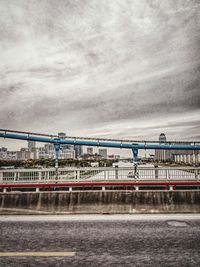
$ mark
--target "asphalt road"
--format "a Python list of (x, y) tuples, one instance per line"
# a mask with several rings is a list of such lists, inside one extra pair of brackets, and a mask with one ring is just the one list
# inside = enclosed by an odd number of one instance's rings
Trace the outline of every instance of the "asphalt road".
[(110, 215), (106, 215), (98, 216), (94, 215), (72, 216), (0, 216), (0, 266), (4, 267), (40, 266), (115, 266), (200, 266), (200, 215), (118, 215), (114, 216)]

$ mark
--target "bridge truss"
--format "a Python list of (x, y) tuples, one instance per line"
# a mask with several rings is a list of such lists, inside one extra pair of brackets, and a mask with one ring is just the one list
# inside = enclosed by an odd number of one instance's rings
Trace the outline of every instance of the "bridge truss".
[(54, 145), (55, 157), (55, 165), (57, 176), (58, 174), (58, 163), (60, 147), (62, 144), (73, 145), (90, 146), (112, 148), (131, 149), (133, 155), (133, 159), (135, 162), (135, 171), (137, 168), (138, 150), (147, 150), (145, 149), (152, 150), (194, 150), (192, 151), (200, 150), (200, 142), (170, 141), (166, 143), (159, 143), (156, 141), (149, 141), (127, 140), (112, 139), (98, 138), (78, 137), (74, 137), (66, 136), (61, 138), (57, 135), (44, 134), (38, 133), (19, 131), (4, 129), (0, 129), (0, 138), (4, 138), (18, 140), (31, 141), (47, 143), (50, 143)]

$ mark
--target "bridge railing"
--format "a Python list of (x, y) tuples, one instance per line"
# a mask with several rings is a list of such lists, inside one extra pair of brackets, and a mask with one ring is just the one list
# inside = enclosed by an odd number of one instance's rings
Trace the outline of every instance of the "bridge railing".
[(193, 181), (200, 180), (200, 168), (186, 167), (175, 167), (171, 168), (161, 167), (156, 168), (152, 167), (139, 167), (135, 173), (134, 168), (125, 168), (127, 167), (120, 168), (106, 167), (104, 168), (60, 168), (58, 178), (56, 177), (55, 168), (37, 169), (20, 169), (4, 170), (0, 170), (0, 183), (45, 183), (57, 181), (62, 182), (81, 182), (85, 181), (89, 182), (100, 181), (166, 181)]

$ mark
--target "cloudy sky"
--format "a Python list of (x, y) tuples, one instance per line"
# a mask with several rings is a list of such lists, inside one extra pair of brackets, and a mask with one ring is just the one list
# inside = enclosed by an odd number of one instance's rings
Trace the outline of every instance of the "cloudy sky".
[(58, 0), (0, 0), (0, 128), (4, 128), (47, 133), (56, 133), (64, 130), (68, 135), (87, 136), (113, 137), (157, 140), (160, 133), (164, 131), (169, 139), (197, 140), (200, 138), (200, 0)]

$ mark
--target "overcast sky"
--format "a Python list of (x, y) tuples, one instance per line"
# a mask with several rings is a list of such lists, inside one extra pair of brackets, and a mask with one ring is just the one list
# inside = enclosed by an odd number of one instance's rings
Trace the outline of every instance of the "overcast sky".
[(169, 139), (200, 140), (200, 2), (196, 0), (94, 0), (16, 0), (0, 0), (0, 128), (4, 128), (49, 133), (65, 132), (69, 135), (86, 136), (113, 137), (157, 140), (160, 133), (164, 131)]

